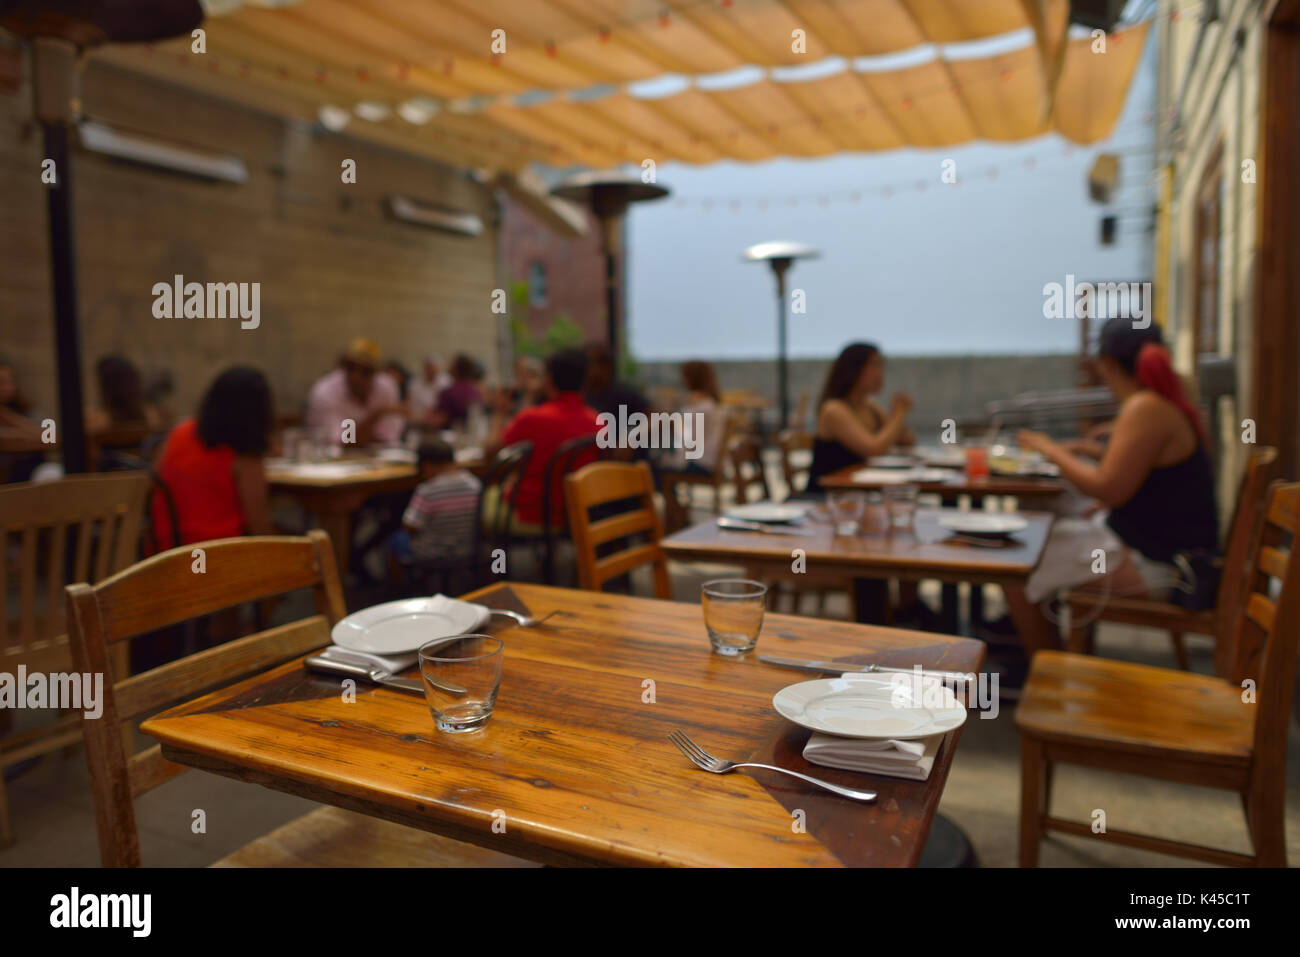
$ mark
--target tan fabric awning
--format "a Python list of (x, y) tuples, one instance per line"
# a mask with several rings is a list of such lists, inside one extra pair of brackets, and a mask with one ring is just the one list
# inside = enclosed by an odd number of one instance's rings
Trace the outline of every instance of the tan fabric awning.
[[(960, 144), (971, 140), (1016, 141), (1055, 131), (1082, 145), (1106, 136), (1118, 118), (1147, 33), (1146, 23), (1109, 36), (1105, 54), (1092, 53), (1090, 39), (1066, 40), (1068, 0), (582, 0), (477, 0), (472, 4), (427, 0), (306, 0), (273, 8), (237, 0), (209, 0), (205, 54), (192, 53), (188, 37), (149, 48), (115, 47), (93, 55), (124, 67), (288, 116), (314, 121), (324, 105), (351, 111), (362, 102), (390, 108), (382, 120), (350, 119), (347, 133), (463, 166), (515, 171), (535, 162), (603, 168), (646, 159), (700, 163)], [(975, 57), (950, 45), (1007, 38), (998, 52)]]

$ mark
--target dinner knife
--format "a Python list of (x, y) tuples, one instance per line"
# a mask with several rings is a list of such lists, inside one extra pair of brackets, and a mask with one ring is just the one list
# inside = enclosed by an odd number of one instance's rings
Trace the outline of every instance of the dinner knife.
[[(914, 668), (884, 666), (876, 664), (861, 665), (821, 660), (809, 660), (759, 654), (759, 660), (765, 663), (823, 674), (828, 673), (888, 673), (915, 674)], [(973, 676), (957, 672), (924, 670), (920, 671), (923, 677), (931, 677), (946, 681), (958, 681), (969, 682)]]
[(784, 527), (776, 527), (760, 523), (723, 517), (716, 520), (717, 527), (732, 530), (760, 532), (766, 534), (773, 534), (796, 535), (801, 533), (799, 529)]
[[(424, 688), (421, 681), (396, 677), (377, 668), (372, 669), (319, 656), (310, 656), (303, 661), (307, 669), (314, 671), (352, 677), (360, 677), (373, 683), (424, 697)], [(449, 694), (462, 695), (468, 691), (464, 687), (450, 683), (428, 680), (432, 683)]]

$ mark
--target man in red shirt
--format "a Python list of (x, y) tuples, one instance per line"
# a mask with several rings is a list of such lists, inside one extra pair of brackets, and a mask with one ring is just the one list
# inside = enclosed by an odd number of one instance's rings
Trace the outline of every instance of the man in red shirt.
[[(564, 442), (580, 436), (597, 434), (600, 429), (597, 413), (587, 405), (582, 393), (585, 381), (587, 361), (581, 350), (564, 350), (551, 356), (546, 363), (546, 401), (520, 411), (508, 424), (503, 423), (509, 411), (509, 391), (501, 390), (505, 398), (498, 396), (486, 452), (489, 459), (502, 447), (521, 441), (533, 442), (533, 451), (526, 470), (519, 481), (515, 512), (516, 531), (541, 533), (542, 504), (545, 473), (552, 456)], [(565, 527), (564, 484), (560, 476), (553, 476), (552, 489), (551, 523), (553, 527)], [(596, 460), (595, 449), (581, 454), (573, 464), (574, 470)]]

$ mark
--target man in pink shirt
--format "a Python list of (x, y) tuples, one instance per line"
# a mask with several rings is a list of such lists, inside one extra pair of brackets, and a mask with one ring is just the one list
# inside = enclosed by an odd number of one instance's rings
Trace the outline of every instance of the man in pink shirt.
[[(396, 442), (400, 440), (404, 424), (399, 387), (389, 375), (379, 372), (382, 354), (378, 345), (370, 339), (359, 338), (352, 341), (340, 359), (339, 367), (320, 378), (310, 389), (307, 405), (307, 423), (317, 437), (339, 444), (364, 446), (374, 443)], [(355, 426), (350, 432), (345, 430), (345, 420), (351, 420)]]

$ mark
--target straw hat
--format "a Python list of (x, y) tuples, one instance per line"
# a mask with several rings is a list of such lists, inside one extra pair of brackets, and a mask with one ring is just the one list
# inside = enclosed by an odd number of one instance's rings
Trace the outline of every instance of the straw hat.
[(378, 370), (382, 360), (382, 351), (379, 345), (371, 339), (360, 337), (351, 341), (344, 353), (343, 358), (348, 361), (369, 367)]

